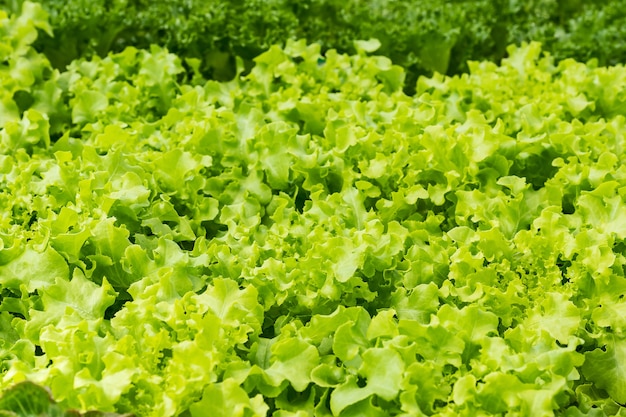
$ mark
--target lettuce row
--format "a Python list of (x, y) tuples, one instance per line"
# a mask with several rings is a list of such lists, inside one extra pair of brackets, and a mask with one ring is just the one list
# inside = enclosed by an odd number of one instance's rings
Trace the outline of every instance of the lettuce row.
[[(574, 58), (583, 62), (596, 58), (601, 65), (624, 63), (626, 57), (624, 0), (597, 0), (593, 2), (541, 0), (474, 0), (452, 1), (421, 0), (401, 1), (380, 0), (364, 2), (353, 0), (337, 3), (331, 0), (269, 0), (222, 1), (172, 0), (157, 2), (92, 0), (88, 2), (76, 0), (40, 0), (40, 4), (49, 13), (54, 35), (44, 34), (37, 40), (36, 48), (47, 56), (56, 68), (64, 68), (75, 59), (121, 51), (128, 45), (147, 49), (152, 44), (158, 44), (190, 60), (187, 67), (201, 68), (203, 74), (213, 79), (231, 79), (235, 74), (235, 56), (243, 57), (248, 69), (252, 64), (253, 58), (274, 44), (284, 44), (291, 39), (302, 39), (323, 45), (323, 51), (335, 49), (343, 53), (355, 53), (352, 40), (378, 38), (382, 44), (379, 52), (406, 68), (411, 82), (406, 89), (411, 91), (418, 76), (435, 72), (451, 74), (467, 73), (467, 60), (499, 60), (506, 55), (506, 45), (531, 40), (540, 41), (557, 59)], [(1, 0), (0, 6), (19, 14), (24, 0)]]
[[(33, 35), (17, 48), (16, 39), (44, 24), (39, 6), (28, 4), (22, 17), (1, 16), (6, 65), (0, 73), (8, 115), (0, 124), (0, 352), (1, 388), (9, 399), (30, 381), (49, 388), (58, 408), (157, 416), (439, 415), (615, 415), (623, 411), (626, 343), (624, 315), (624, 183), (625, 76), (624, 66), (598, 67), (569, 60), (557, 62), (534, 43), (511, 48), (502, 65), (473, 62), (466, 76), (420, 78), (415, 97), (403, 94), (405, 72), (385, 57), (371, 55), (381, 45), (375, 41), (356, 42), (354, 56), (321, 50), (320, 45), (292, 42), (259, 55), (249, 74), (239, 62), (239, 76), (228, 83), (185, 78), (181, 59), (156, 46), (147, 51), (133, 48), (102, 58), (75, 61), (61, 73), (28, 46)], [(14, 82), (10, 70), (27, 55), (33, 79)]]

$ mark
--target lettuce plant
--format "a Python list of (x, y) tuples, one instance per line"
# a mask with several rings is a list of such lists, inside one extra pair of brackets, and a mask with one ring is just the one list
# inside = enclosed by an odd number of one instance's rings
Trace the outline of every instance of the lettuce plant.
[[(131, 413), (137, 416), (543, 416), (620, 415), (624, 413), (626, 368), (625, 187), (626, 69), (553, 59), (537, 42), (509, 48), (503, 63), (471, 62), (469, 75), (419, 78), (414, 97), (404, 94), (405, 72), (386, 57), (374, 55), (380, 41), (355, 41), (355, 55), (344, 54), (302, 41), (270, 47), (247, 73), (239, 60), (238, 75), (229, 83), (186, 77), (181, 59), (157, 46), (73, 61), (62, 73), (32, 49), (37, 27), (47, 28), (40, 6), (26, 2), (22, 16), (0, 14), (1, 98), (6, 110), (0, 123), (0, 405), (3, 415)], [(32, 77), (14, 79), (19, 65)]]

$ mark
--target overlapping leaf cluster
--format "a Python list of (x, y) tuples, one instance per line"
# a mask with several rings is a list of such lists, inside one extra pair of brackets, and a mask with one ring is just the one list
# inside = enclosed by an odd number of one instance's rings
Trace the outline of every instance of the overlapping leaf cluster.
[(619, 415), (624, 413), (626, 355), (625, 192), (626, 71), (623, 66), (597, 67), (566, 60), (557, 64), (534, 43), (511, 49), (502, 64), (470, 63), (470, 75), (419, 79), (415, 97), (403, 94), (404, 72), (387, 58), (371, 55), (379, 45), (374, 41), (355, 43), (357, 54), (320, 53), (320, 45), (292, 42), (259, 55), (251, 72), (224, 83), (185, 76), (180, 59), (157, 47), (74, 62), (62, 73), (29, 46), (47, 22), (39, 7), (27, 2), (21, 17), (0, 16), (2, 119), (0, 123), (0, 350), (2, 390), (26, 379), (47, 387), (61, 407), (152, 416), (334, 416)]

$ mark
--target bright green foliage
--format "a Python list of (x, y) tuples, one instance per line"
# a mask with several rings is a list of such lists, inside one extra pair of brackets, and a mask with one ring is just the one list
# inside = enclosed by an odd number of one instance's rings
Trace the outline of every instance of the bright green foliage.
[[(150, 50), (130, 48), (102, 59), (76, 60), (60, 73), (30, 47), (37, 27), (46, 28), (41, 7), (26, 2), (20, 18), (0, 13), (1, 51), (5, 55), (0, 92), (8, 111), (0, 123), (0, 322), (0, 415), (75, 415), (79, 412), (133, 413), (139, 417), (199, 416), (604, 416), (624, 414), (626, 353), (625, 196), (626, 68), (599, 67), (570, 60), (556, 62), (535, 43), (510, 48), (502, 64), (471, 62), (469, 75), (419, 79), (415, 97), (404, 94), (404, 72), (388, 58), (370, 55), (381, 45), (375, 41), (355, 42), (356, 54), (346, 55), (301, 41), (273, 47), (256, 58), (254, 68), (229, 82), (187, 80), (181, 59), (154, 45)], [(34, 77), (16, 81), (9, 70), (25, 56)]]

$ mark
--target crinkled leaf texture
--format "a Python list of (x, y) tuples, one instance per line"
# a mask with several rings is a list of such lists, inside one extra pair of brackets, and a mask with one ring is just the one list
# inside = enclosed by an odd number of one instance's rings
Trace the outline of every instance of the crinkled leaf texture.
[(622, 340), (616, 340), (615, 337), (610, 337), (606, 346), (594, 350), (585, 354), (586, 360), (582, 370), (586, 378), (594, 383), (599, 388), (606, 390), (612, 399), (618, 403), (626, 405), (626, 341)]
[[(39, 30), (48, 30), (41, 7), (25, 1), (22, 16), (0, 15), (0, 153), (0, 386), (5, 414), (97, 415), (132, 413), (139, 417), (202, 416), (541, 416), (620, 415), (624, 401), (626, 257), (625, 69), (550, 58), (537, 43), (510, 47), (503, 63), (471, 62), (465, 76), (419, 78), (413, 97), (403, 93), (404, 71), (385, 57), (373, 55), (387, 46), (385, 39), (356, 41), (354, 56), (297, 41), (271, 47), (229, 82), (201, 80), (197, 61), (185, 61), (158, 45), (73, 61), (60, 72), (32, 47)], [(431, 35), (431, 50), (410, 53), (431, 68), (446, 68), (457, 32), (447, 37)], [(175, 7), (166, 11), (176, 19), (188, 12)], [(187, 82), (187, 69), (196, 72), (192, 83)]]

